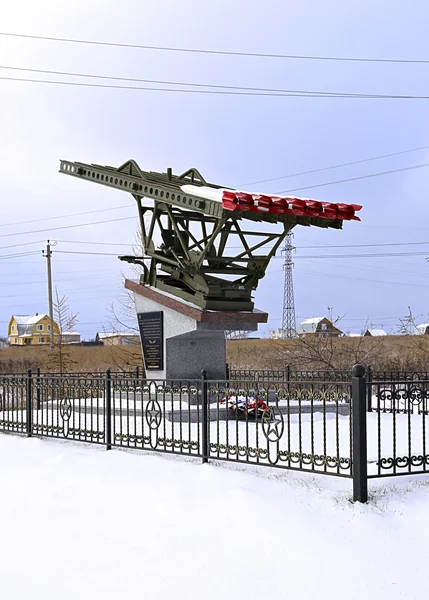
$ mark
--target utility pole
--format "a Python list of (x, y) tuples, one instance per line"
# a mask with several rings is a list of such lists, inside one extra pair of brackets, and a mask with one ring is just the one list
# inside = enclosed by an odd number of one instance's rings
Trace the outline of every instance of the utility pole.
[(51, 259), (52, 254), (50, 241), (48, 239), (47, 244), (46, 251), (41, 251), (47, 260), (47, 267), (48, 289), (48, 302), (49, 306), (50, 328), (50, 347), (52, 352), (54, 349), (54, 330), (53, 307), (52, 282)]

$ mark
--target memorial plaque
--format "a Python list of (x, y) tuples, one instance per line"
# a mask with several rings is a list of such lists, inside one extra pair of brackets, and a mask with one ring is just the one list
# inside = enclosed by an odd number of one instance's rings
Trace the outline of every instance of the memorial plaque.
[(164, 370), (164, 361), (163, 319), (163, 311), (137, 313), (141, 339), (142, 343), (145, 366), (147, 371), (154, 370)]

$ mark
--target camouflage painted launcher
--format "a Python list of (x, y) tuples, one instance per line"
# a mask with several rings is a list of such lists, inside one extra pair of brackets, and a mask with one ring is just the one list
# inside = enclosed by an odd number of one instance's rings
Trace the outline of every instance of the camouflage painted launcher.
[[(343, 220), (359, 220), (354, 213), (362, 207), (355, 205), (324, 203), (313, 200), (243, 192), (208, 183), (196, 169), (190, 169), (178, 177), (169, 169), (164, 173), (142, 171), (133, 159), (118, 168), (62, 160), (60, 166), (61, 173), (118, 189), (131, 193), (137, 204), (145, 256), (120, 256), (121, 260), (140, 265), (144, 269), (139, 282), (149, 285), (210, 310), (251, 311), (254, 306), (251, 295), (264, 275), (270, 260), (275, 254), (290, 229), (296, 225), (327, 227), (341, 229)], [(280, 224), (276, 231), (264, 232), (254, 225), (249, 231), (245, 226), (246, 221)]]

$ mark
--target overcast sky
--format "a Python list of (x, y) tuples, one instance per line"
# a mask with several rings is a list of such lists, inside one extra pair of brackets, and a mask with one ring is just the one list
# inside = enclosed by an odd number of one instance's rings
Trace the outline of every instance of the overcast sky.
[[(65, 86), (0, 80), (0, 273), (0, 333), (5, 333), (10, 315), (47, 312), (45, 262), (40, 252), (48, 239), (57, 240), (53, 261), (54, 283), (80, 316), (79, 331), (88, 339), (104, 326), (109, 304), (121, 294), (121, 272), (127, 271), (115, 256), (79, 255), (65, 252), (129, 253), (138, 224), (134, 201), (129, 195), (58, 174), (59, 158), (118, 166), (133, 157), (144, 170), (165, 170), (170, 165), (177, 174), (195, 165), (208, 180), (230, 187), (429, 145), (428, 120), (429, 100), (249, 97), (174, 93)], [(425, 1), (365, 0), (354, 1), (224, 0), (123, 0), (119, 2), (80, 0), (69, 3), (31, 0), (2, 4), (0, 31), (5, 32), (151, 45), (266, 53), (352, 57), (428, 59), (427, 34), (429, 7)], [(322, 200), (363, 204), (362, 222), (345, 222), (343, 231), (296, 228), (294, 242), (297, 247), (294, 274), (297, 317), (324, 316), (330, 305), (333, 316), (344, 315), (342, 330), (360, 331), (368, 318), (371, 325), (394, 331), (410, 305), (419, 322), (428, 321), (429, 263), (421, 256), (373, 258), (304, 258), (309, 255), (429, 251), (427, 190), (429, 169), (421, 169), (304, 190), (295, 193)], [(274, 59), (166, 52), (13, 38), (0, 35), (0, 66), (160, 80), (257, 87), (384, 94), (429, 95), (429, 65)], [(429, 162), (428, 149), (386, 159), (265, 183), (257, 191), (273, 192), (305, 187)], [(283, 282), (281, 258), (274, 259), (255, 296), (257, 307), (270, 313), (270, 324), (260, 334), (281, 325)], [(86, 82), (94, 80), (0, 69), (0, 77)], [(426, 242), (426, 245), (355, 248), (322, 248), (331, 245)], [(118, 218), (126, 220), (60, 230), (54, 228)], [(116, 210), (76, 216), (69, 215), (108, 208)], [(123, 246), (97, 246), (82, 242), (106, 242)], [(40, 253), (14, 258), (6, 255), (36, 251)]]

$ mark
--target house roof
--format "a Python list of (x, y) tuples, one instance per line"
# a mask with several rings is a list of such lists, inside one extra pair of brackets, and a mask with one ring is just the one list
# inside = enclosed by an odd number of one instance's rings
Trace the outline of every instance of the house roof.
[(103, 333), (98, 333), (98, 337), (101, 339), (109, 338), (114, 337), (128, 337), (132, 336), (134, 337), (138, 337), (138, 334), (131, 332), (101, 332)]
[(18, 336), (31, 336), (33, 331), (33, 326), (37, 323), (44, 318), (48, 316), (47, 314), (38, 314), (34, 315), (13, 315), (12, 317), (15, 321), (17, 325), (18, 332)]
[(368, 329), (366, 332), (367, 335), (374, 336), (387, 336), (387, 334), (384, 330), (380, 329)]
[(314, 318), (309, 318), (302, 321), (299, 326), (298, 329), (298, 333), (314, 333), (317, 329), (318, 324), (326, 317), (315, 317), (317, 318), (312, 317)]
[(335, 326), (327, 317), (312, 317), (314, 318), (309, 318), (302, 321), (299, 326), (297, 332), (298, 334), (307, 333), (315, 333), (321, 321), (325, 321), (330, 324), (330, 331), (337, 331), (340, 333), (342, 333), (340, 329)]
[(37, 314), (32, 316), (30, 315), (13, 315), (13, 317), (18, 325), (34, 325), (40, 320), (49, 315), (45, 314)]
[(308, 318), (302, 321), (301, 324), (309, 324), (314, 323), (318, 324), (321, 321), (327, 317), (314, 317), (312, 318)]
[(416, 326), (415, 331), (416, 334), (425, 334), (429, 327), (429, 323), (423, 323), (425, 324), (420, 324)]

